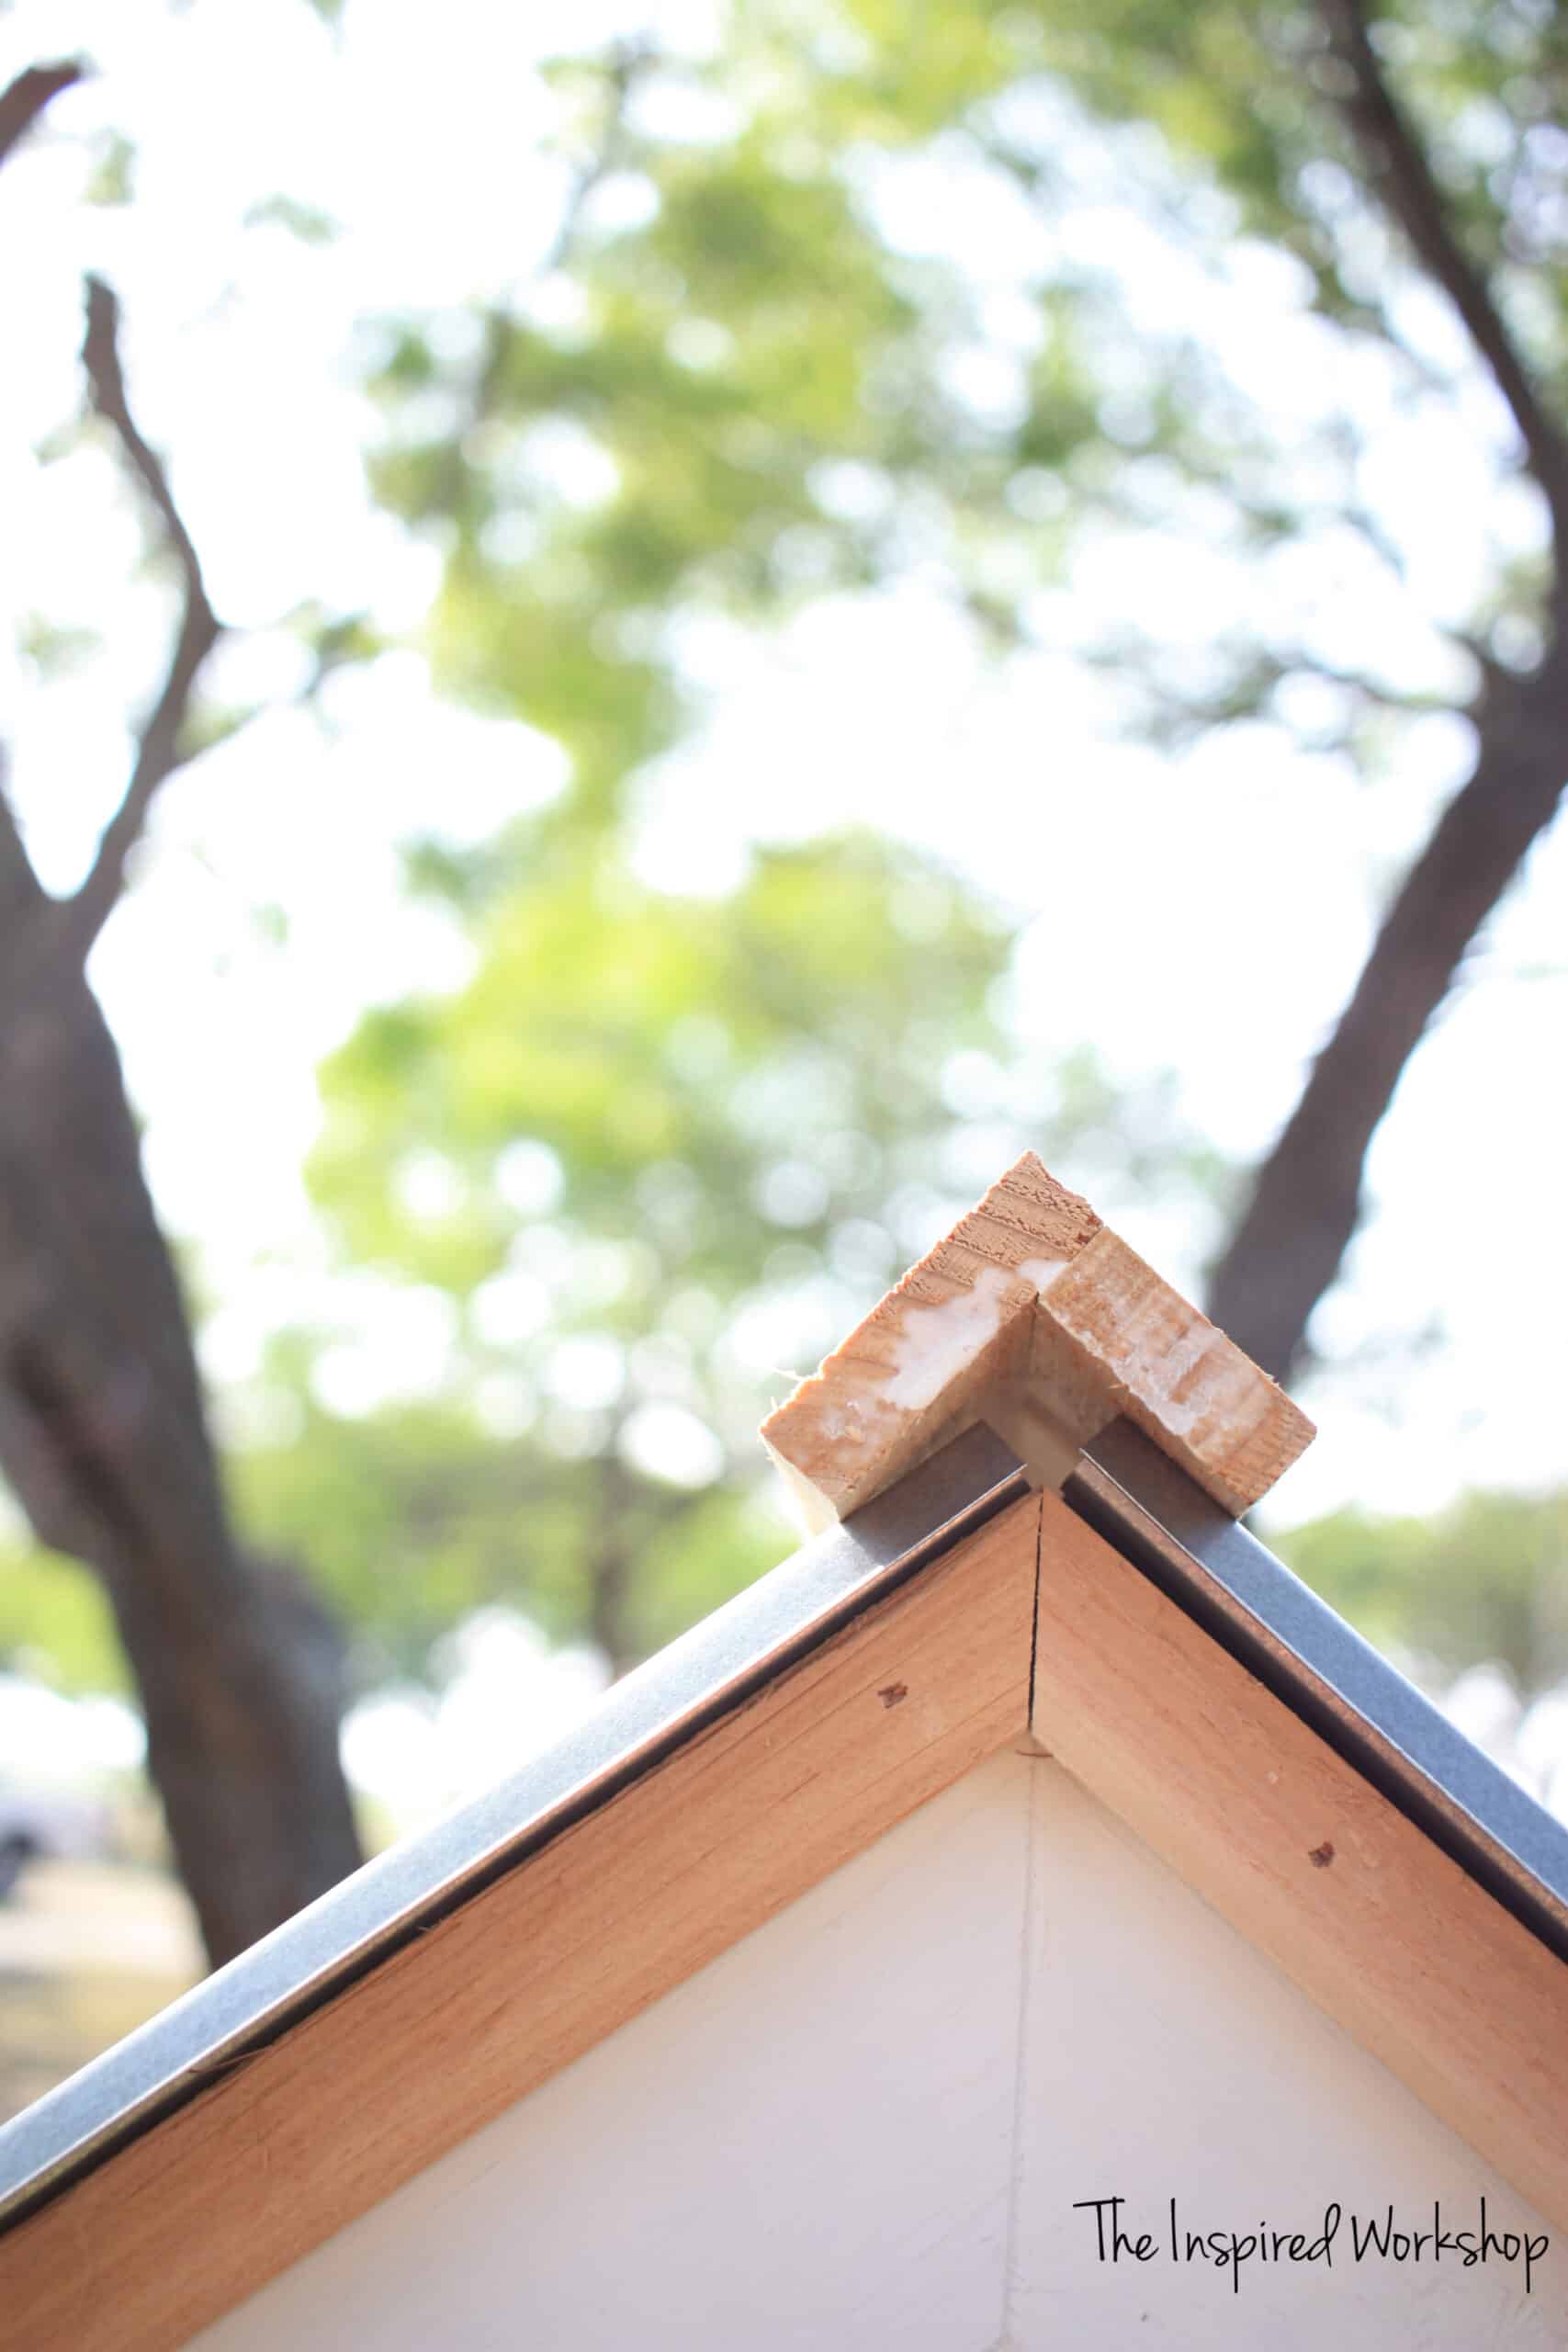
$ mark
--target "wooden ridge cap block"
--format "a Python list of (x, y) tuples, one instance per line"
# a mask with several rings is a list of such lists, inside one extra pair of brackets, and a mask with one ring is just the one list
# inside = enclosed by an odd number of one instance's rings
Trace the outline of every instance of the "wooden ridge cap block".
[(1039, 1301), (1031, 1379), (1043, 1396), (1091, 1388), (1108, 1410), (1078, 1436), (1081, 1444), (1120, 1414), (1132, 1419), (1233, 1516), (1240, 1516), (1270, 1488), (1315, 1435), (1314, 1426), (1268, 1374), (1108, 1227), (1104, 1227)]
[(1266, 1491), (1311, 1441), (1313, 1426), (1274, 1382), (1108, 1227), (1087, 1203), (1057, 1182), (1034, 1155), (1027, 1152), (763, 1424), (761, 1434), (810, 1531), (849, 1515), (976, 1420), (987, 1419), (1044, 1478), (1057, 1480), (1082, 1445), (1120, 1415), (1133, 1419), (1223, 1507), (1238, 1517)]
[(1031, 1319), (1041, 1292), (1102, 1227), (1089, 1205), (1055, 1181), (1032, 1154), (1026, 1154), (900, 1283), (762, 1425), (761, 1434), (811, 1531), (851, 1513), (976, 1419), (995, 1393), (1027, 1385), (1032, 1344)]

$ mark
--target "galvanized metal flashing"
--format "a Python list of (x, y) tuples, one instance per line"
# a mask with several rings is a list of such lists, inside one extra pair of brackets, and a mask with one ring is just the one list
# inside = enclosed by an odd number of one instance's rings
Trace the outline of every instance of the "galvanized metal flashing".
[(813, 1541), (612, 1688), (587, 1721), (482, 1798), (363, 1868), (0, 2130), (0, 2231), (9, 2226), (353, 1982), (664, 1758), (1030, 1490), (1022, 1466), (991, 1430), (977, 1425), (844, 1523)]
[[(0, 2231), (10, 2226), (354, 1982), (707, 1728), (1028, 1491), (1026, 1473), (1002, 1440), (977, 1425), (840, 1526), (815, 1540), (612, 1689), (584, 1724), (476, 1803), (371, 1863), (0, 2130)], [(1063, 1498), (1565, 1962), (1568, 1958), (1568, 1832), (1134, 1427), (1121, 1421), (1093, 1442), (1065, 1485)]]
[(1247, 1530), (1228, 1516), (1137, 1428), (1121, 1419), (1091, 1442), (1063, 1490), (1065, 1499), (1495, 1898), (1563, 1960), (1568, 1962), (1568, 1829), (1449, 1722), (1431, 1702)]

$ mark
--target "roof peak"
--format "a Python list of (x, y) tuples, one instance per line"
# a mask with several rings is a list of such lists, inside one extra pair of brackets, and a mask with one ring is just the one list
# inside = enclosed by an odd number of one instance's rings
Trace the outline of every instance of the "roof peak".
[(1154, 1270), (1031, 1152), (1025, 1152), (763, 1424), (761, 1433), (810, 1530), (849, 1515), (975, 1420), (988, 1420), (1045, 1483), (1059, 1484), (1083, 1446), (1119, 1416), (1133, 1419), (1226, 1511), (1240, 1517), (1311, 1442), (1314, 1427), (1261, 1369)]

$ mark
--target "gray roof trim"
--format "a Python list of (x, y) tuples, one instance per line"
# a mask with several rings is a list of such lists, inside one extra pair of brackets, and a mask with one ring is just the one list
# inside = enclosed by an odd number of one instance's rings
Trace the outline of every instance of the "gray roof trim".
[[(808, 1544), (612, 1689), (585, 1723), (485, 1796), (372, 1862), (0, 2130), (0, 2230), (4, 2230), (207, 2086), (217, 2074), (270, 2041), (660, 1761), (1028, 1491), (1023, 1467), (989, 1429), (977, 1425), (843, 1524)], [(1134, 1426), (1120, 1421), (1092, 1442), (1064, 1487), (1064, 1498), (1565, 1962), (1568, 1958), (1568, 1832)]]
[(1140, 1430), (1122, 1419), (1092, 1442), (1064, 1489), (1064, 1498), (1563, 1961), (1568, 1961), (1568, 1829), (1444, 1717), (1433, 1704), (1247, 1530), (1230, 1518)]
[(0, 2129), (0, 2231), (10, 2225), (210, 2083), (214, 2075), (270, 2041), (737, 1705), (1029, 1490), (1021, 1465), (989, 1429), (977, 1425), (845, 1522), (817, 1538), (612, 1688), (588, 1720), (486, 1795), (372, 1861)]

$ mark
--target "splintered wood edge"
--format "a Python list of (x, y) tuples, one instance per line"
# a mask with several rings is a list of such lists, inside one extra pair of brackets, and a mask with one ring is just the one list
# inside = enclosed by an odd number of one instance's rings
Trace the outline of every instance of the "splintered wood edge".
[(1268, 1490), (1314, 1435), (1313, 1425), (1275, 1383), (1102, 1222), (1089, 1204), (1056, 1182), (1034, 1155), (1027, 1152), (762, 1425), (761, 1436), (809, 1532), (850, 1514), (976, 1420), (987, 1419), (1047, 1483), (1057, 1483), (1080, 1448), (1118, 1416), (1129, 1416), (1233, 1516), (1240, 1516)]
[(1177, 1873), (1560, 2228), (1568, 2225), (1568, 1968), (1314, 1732), (1054, 1495), (1043, 1495), (1032, 1722), (1040, 1744), (1152, 1848)]
[(0, 2237), (0, 2335), (10, 2352), (175, 2352), (196, 2334), (694, 1973), (1000, 1747), (1027, 1739), (1040, 1502), (1028, 1495), (890, 1597), (516, 1867)]
[(1032, 1340), (1030, 1322), (1038, 1299), (1102, 1227), (1092, 1208), (1053, 1179), (1035, 1156), (1027, 1153), (901, 1282), (761, 1428), (763, 1439), (811, 1526), (848, 1515), (981, 1415), (984, 1402), (999, 1390), (1028, 1386)]

